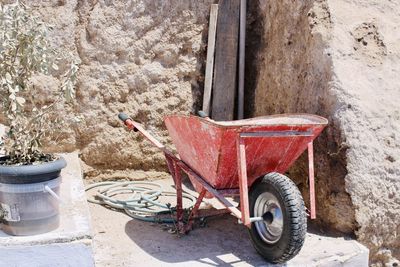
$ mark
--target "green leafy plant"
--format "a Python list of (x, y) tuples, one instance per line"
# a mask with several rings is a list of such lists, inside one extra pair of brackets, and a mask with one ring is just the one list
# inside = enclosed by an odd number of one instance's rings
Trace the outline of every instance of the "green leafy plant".
[[(57, 51), (51, 45), (48, 38), (48, 34), (51, 28), (34, 15), (28, 7), (18, 2), (8, 5), (0, 5), (0, 101), (2, 105), (0, 109), (4, 114), (5, 122), (9, 129), (5, 139), (2, 143), (7, 157), (0, 164), (35, 164), (40, 162), (53, 160), (52, 156), (42, 152), (41, 148), (43, 139), (47, 136), (51, 135), (60, 123), (60, 119), (57, 110), (70, 103), (75, 97), (74, 85), (77, 74), (79, 62), (67, 59), (72, 57)], [(44, 75), (56, 77), (61, 81), (57, 90), (50, 90), (46, 93), (48, 100), (46, 104), (38, 97), (40, 93), (32, 78)], [(63, 71), (59, 70), (60, 61), (69, 62), (70, 67)]]

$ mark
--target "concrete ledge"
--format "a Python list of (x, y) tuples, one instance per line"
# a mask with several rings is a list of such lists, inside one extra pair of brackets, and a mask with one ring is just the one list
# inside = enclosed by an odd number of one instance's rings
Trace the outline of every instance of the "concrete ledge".
[(334, 237), (330, 237), (309, 233), (307, 233), (306, 241), (304, 246), (299, 255), (287, 263), (287, 266), (335, 266), (358, 267), (368, 266), (369, 254), (369, 250), (364, 246), (354, 240)]
[(63, 155), (69, 165), (62, 171), (62, 184), (60, 188), (60, 194), (63, 202), (60, 206), (60, 228), (45, 234), (30, 236), (10, 236), (0, 231), (0, 266), (76, 266), (85, 267), (94, 266), (92, 247), (92, 240), (91, 221), (82, 178), (82, 173), (77, 152)]

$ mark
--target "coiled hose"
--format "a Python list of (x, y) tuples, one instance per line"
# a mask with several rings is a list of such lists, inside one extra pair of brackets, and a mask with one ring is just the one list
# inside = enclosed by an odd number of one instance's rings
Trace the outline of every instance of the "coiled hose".
[[(133, 218), (148, 222), (169, 223), (175, 223), (176, 219), (174, 215), (175, 207), (171, 207), (171, 203), (163, 203), (158, 200), (162, 196), (176, 196), (176, 192), (166, 191), (163, 190), (162, 185), (154, 182), (134, 181), (128, 181), (126, 182), (101, 182), (92, 184), (86, 187), (85, 192), (96, 188), (99, 188), (92, 199), (88, 198), (88, 202), (102, 205), (106, 205), (113, 208), (124, 210), (126, 214)], [(192, 204), (188, 209), (191, 209), (196, 201), (195, 197), (187, 193), (183, 193), (183, 198), (190, 200)], [(160, 217), (166, 214), (170, 214), (170, 218)], [(124, 195), (124, 199), (119, 199), (117, 195)], [(131, 195), (127, 199), (127, 194)]]

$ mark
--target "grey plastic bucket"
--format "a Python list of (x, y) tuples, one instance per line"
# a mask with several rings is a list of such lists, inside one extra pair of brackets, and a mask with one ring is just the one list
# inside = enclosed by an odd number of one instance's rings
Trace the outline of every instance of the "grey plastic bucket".
[(61, 177), (57, 177), (56, 179), (36, 183), (24, 184), (10, 184), (0, 183), (0, 203), (3, 213), (3, 221), (2, 230), (6, 233), (12, 235), (33, 235), (48, 232), (58, 228), (60, 220), (59, 219), (59, 208), (60, 200), (58, 196), (60, 191)]

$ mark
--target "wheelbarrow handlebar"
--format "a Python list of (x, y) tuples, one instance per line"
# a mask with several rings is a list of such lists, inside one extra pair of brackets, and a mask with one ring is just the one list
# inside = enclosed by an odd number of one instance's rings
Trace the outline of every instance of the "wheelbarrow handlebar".
[[(118, 117), (125, 125), (129, 129), (134, 131), (135, 132), (139, 132), (157, 147), (162, 150), (166, 153), (170, 155), (174, 155), (170, 151), (166, 149), (164, 145), (153, 136), (147, 131), (144, 128), (141, 124), (135, 121), (125, 113), (120, 113), (119, 112)], [(199, 111), (199, 115), (207, 120), (211, 120), (203, 111)]]
[(119, 113), (118, 116), (119, 119), (124, 122), (124, 123), (128, 128), (129, 129), (134, 131), (135, 132), (139, 131), (143, 136), (144, 136), (151, 142), (160, 149), (165, 150), (165, 146), (154, 137), (147, 131), (146, 131), (140, 123), (136, 122), (126, 114), (124, 113)]
[(123, 113), (119, 113), (118, 116), (119, 119), (125, 123), (129, 118), (130, 120), (130, 118), (127, 114)]
[(137, 122), (133, 121), (127, 114), (123, 113), (119, 113), (118, 116), (118, 117), (129, 129), (135, 131), (136, 133), (139, 129), (136, 126)]
[(200, 110), (199, 109), (198, 114), (201, 118), (207, 118), (208, 117), (206, 113), (204, 111)]
[(208, 116), (210, 115), (207, 115), (204, 111), (200, 110), (196, 113), (200, 116), (198, 117), (200, 117), (209, 121), (214, 121)]

